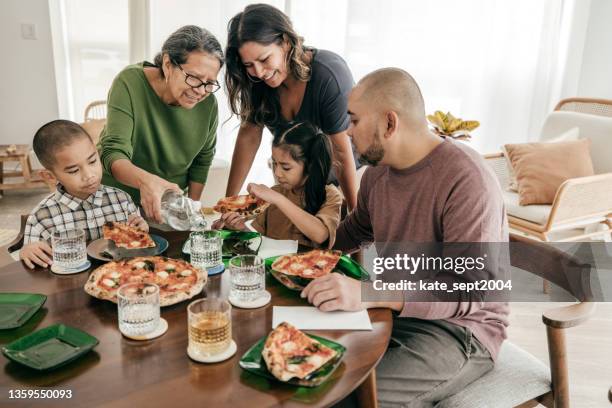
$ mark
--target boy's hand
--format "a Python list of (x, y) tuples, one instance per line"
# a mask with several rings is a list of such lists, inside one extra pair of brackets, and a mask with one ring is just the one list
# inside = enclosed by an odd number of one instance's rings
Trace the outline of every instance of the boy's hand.
[(141, 216), (136, 213), (132, 213), (134, 214), (130, 214), (128, 218), (127, 225), (136, 227), (137, 228), (145, 232), (149, 232), (149, 227), (146, 221)]
[(247, 187), (247, 191), (252, 195), (271, 204), (275, 204), (278, 199), (283, 197), (281, 194), (262, 184), (250, 183)]
[(46, 241), (38, 241), (23, 246), (20, 252), (20, 257), (29, 269), (34, 269), (37, 265), (46, 268), (52, 264), (52, 249)]
[(211, 229), (222, 229), (224, 228), (234, 230), (248, 230), (245, 224), (245, 218), (239, 214), (234, 212), (229, 212), (222, 214), (221, 218), (217, 220), (212, 224)]

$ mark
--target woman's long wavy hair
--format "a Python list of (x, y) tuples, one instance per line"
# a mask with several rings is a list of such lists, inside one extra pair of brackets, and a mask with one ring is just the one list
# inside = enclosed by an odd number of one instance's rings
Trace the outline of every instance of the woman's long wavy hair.
[(329, 137), (320, 131), (314, 126), (308, 122), (288, 123), (287, 128), (281, 132), (279, 136), (274, 137), (272, 146), (286, 150), (295, 161), (304, 163), (304, 175), (306, 179), (304, 186), (304, 194), (305, 210), (309, 213), (315, 215), (319, 210), (325, 201), (326, 197), (326, 187), (327, 181), (332, 165), (332, 152)]
[(242, 63), (238, 50), (245, 42), (255, 42), (262, 45), (276, 44), (280, 46), (286, 41), (290, 46), (286, 56), (286, 63), (288, 67), (288, 72), (300, 81), (309, 81), (311, 73), (310, 66), (306, 61), (306, 49), (303, 44), (303, 38), (296, 33), (289, 18), (284, 13), (272, 6), (264, 4), (254, 4), (247, 6), (244, 10), (233, 17), (228, 24), (228, 37), (225, 55), (226, 59), (226, 70), (225, 81), (229, 97), (229, 101), (232, 112), (240, 117), (243, 122), (248, 121), (262, 126), (267, 123), (275, 123), (279, 120), (280, 108), (275, 89), (269, 87), (263, 82), (253, 82), (247, 75), (246, 69)]

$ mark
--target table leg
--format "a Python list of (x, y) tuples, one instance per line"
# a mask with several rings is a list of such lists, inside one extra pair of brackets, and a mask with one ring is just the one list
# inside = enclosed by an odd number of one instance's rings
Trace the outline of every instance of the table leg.
[(373, 369), (363, 382), (356, 390), (356, 394), (359, 404), (361, 408), (378, 408), (377, 399), (376, 380), (375, 369)]
[(30, 181), (31, 177), (31, 173), (29, 163), (27, 156), (23, 156), (20, 158), (20, 162), (22, 169), (23, 177), (26, 183)]
[(4, 173), (3, 168), (4, 162), (2, 161), (0, 161), (0, 197), (3, 197), (3, 191), (1, 188), (4, 182)]

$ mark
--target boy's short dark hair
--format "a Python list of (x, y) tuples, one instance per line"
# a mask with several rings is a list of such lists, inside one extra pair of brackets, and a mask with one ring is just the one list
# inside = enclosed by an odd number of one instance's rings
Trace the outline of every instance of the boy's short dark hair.
[(38, 159), (45, 168), (50, 170), (55, 163), (55, 152), (61, 148), (69, 145), (76, 140), (83, 138), (87, 138), (93, 142), (89, 134), (77, 123), (67, 120), (61, 120), (52, 121), (44, 125), (35, 133), (33, 141), (33, 149)]

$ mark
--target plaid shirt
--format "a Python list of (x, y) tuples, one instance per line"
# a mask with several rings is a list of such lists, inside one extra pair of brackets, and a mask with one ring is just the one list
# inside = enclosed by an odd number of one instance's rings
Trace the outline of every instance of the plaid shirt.
[(50, 240), (53, 231), (58, 230), (84, 229), (87, 241), (98, 239), (103, 236), (102, 226), (108, 221), (126, 221), (129, 215), (138, 212), (130, 196), (123, 191), (112, 187), (101, 185), (96, 192), (84, 200), (75, 197), (66, 192), (62, 184), (57, 184), (57, 191), (47, 197), (32, 211), (27, 220), (24, 233), (24, 244), (44, 240)]

